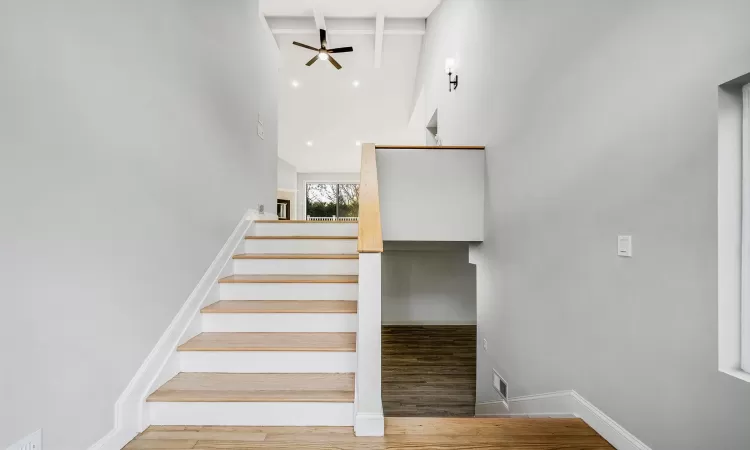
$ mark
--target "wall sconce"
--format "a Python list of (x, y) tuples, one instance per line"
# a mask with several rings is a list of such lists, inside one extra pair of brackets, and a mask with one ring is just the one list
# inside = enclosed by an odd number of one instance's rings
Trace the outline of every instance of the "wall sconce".
[(458, 81), (458, 76), (453, 74), (453, 72), (455, 69), (455, 58), (446, 58), (445, 63), (445, 71), (448, 75), (449, 83), (449, 93), (457, 89)]

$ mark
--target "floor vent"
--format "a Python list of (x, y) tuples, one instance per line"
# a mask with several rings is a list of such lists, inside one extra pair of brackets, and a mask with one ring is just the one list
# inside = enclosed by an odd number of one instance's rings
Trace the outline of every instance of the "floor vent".
[(500, 376), (496, 370), (493, 370), (493, 387), (497, 393), (501, 396), (503, 401), (507, 404), (508, 398), (508, 385), (506, 381)]

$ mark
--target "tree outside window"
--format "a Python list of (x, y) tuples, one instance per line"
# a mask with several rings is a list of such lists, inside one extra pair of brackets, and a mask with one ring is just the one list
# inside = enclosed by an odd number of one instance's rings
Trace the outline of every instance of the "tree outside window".
[(306, 214), (310, 217), (358, 217), (359, 201), (358, 197), (359, 193), (359, 184), (347, 183), (308, 183), (306, 186)]

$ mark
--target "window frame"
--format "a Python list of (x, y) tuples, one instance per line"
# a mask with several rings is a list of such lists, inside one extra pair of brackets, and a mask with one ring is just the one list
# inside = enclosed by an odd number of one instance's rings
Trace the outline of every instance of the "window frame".
[(360, 186), (360, 181), (327, 181), (305, 180), (304, 185), (304, 195), (303, 210), (304, 214), (303, 216), (306, 220), (308, 216), (307, 206), (308, 196), (308, 186), (312, 184), (331, 184), (336, 185), (336, 217), (339, 218), (338, 211), (339, 213), (339, 185), (355, 185)]

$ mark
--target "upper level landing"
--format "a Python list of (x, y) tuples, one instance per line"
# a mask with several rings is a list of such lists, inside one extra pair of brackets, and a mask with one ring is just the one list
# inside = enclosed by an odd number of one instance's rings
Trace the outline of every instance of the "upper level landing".
[(363, 144), (360, 197), (360, 237), (365, 236), (364, 245), (371, 245), (377, 240), (375, 228), (379, 227), (382, 231), (381, 241), (454, 241), (475, 242), (484, 240), (485, 150), (480, 146), (392, 146)]

